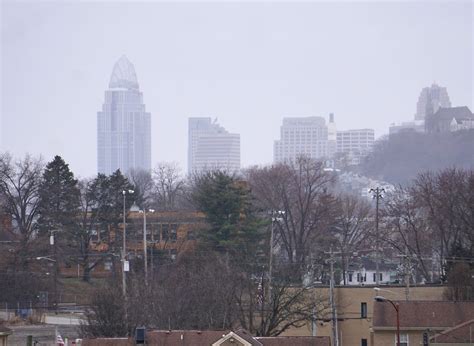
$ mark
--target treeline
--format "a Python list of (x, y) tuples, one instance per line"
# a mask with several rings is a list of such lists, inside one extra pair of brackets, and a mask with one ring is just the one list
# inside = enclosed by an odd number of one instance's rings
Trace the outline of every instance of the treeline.
[[(83, 268), (85, 281), (90, 280), (90, 273), (98, 263), (106, 258), (112, 262), (114, 277), (91, 298), (92, 304), (87, 316), (91, 324), (82, 331), (88, 335), (118, 336), (131, 332), (135, 326), (181, 329), (227, 328), (238, 325), (257, 335), (277, 335), (291, 327), (298, 327), (312, 320), (326, 318), (328, 297), (315, 297), (310, 288), (316, 282), (328, 283), (328, 250), (340, 252), (336, 276), (342, 277), (362, 252), (373, 256), (377, 243), (384, 249), (384, 257), (406, 256), (411, 266), (409, 280), (440, 282), (447, 281), (451, 288), (446, 292), (451, 299), (473, 299), (472, 264), (474, 253), (474, 171), (453, 169), (421, 174), (410, 184), (384, 196), (380, 206), (380, 228), (376, 234), (374, 202), (360, 197), (339, 192), (337, 176), (325, 170), (322, 163), (302, 157), (295, 162), (248, 169), (236, 176), (219, 170), (183, 178), (176, 166), (162, 164), (152, 174), (133, 172), (127, 178), (118, 171), (110, 176), (99, 175), (92, 179), (77, 181), (64, 160), (57, 156), (44, 167), (40, 160), (28, 157), (14, 161), (7, 153), (0, 157), (0, 193), (3, 211), (12, 217), (20, 241), (9, 255), (2, 282), (0, 301), (33, 297), (39, 281), (24, 283), (30, 279), (19, 274), (34, 272), (35, 256), (43, 256), (49, 235), (54, 234), (56, 258), (65, 258), (65, 253), (72, 253)], [(125, 297), (122, 296), (118, 255), (121, 248), (121, 233), (109, 240), (109, 253), (94, 257), (89, 246), (93, 232), (103, 230), (105, 238), (111, 228), (117, 229), (122, 221), (124, 191), (135, 190), (126, 196), (126, 210), (135, 202), (141, 208), (199, 210), (206, 215), (207, 226), (199, 232), (197, 249), (178, 254), (177, 260), (156, 266), (146, 281), (143, 272), (143, 263), (132, 263)]]
[(392, 135), (376, 143), (373, 151), (360, 166), (360, 173), (395, 184), (407, 184), (419, 174), (428, 171), (437, 171), (452, 167), (463, 169), (474, 169), (474, 156), (472, 152), (474, 145), (474, 129), (454, 132), (426, 134), (414, 132), (404, 132)]

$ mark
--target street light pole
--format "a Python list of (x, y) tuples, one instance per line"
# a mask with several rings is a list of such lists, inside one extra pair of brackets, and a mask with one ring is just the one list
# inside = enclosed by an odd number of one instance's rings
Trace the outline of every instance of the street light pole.
[(399, 309), (399, 305), (398, 303), (394, 303), (393, 301), (382, 296), (376, 296), (374, 299), (379, 302), (388, 302), (392, 305), (396, 312), (396, 317), (397, 337), (397, 346), (400, 346), (400, 328)]
[[(269, 281), (268, 279), (269, 287), (269, 295), (270, 301), (272, 298), (272, 282), (273, 260), (273, 254), (274, 232), (274, 222), (277, 221), (281, 221), (282, 217), (281, 216), (285, 214), (285, 211), (272, 211), (271, 214), (272, 214), (271, 225), (270, 245), (269, 264)], [(280, 214), (280, 217), (276, 216)]]
[(380, 248), (379, 221), (379, 199), (383, 197), (382, 193), (386, 191), (382, 188), (377, 187), (374, 189), (370, 189), (368, 193), (372, 193), (374, 199), (376, 199), (376, 213), (375, 217), (376, 227), (376, 285), (378, 286), (380, 282), (379, 273), (380, 252)]
[(126, 296), (126, 272), (125, 268), (126, 260), (126, 194), (132, 194), (135, 192), (132, 190), (124, 190), (122, 191), (123, 197), (123, 235), (122, 256), (122, 288), (124, 299)]
[[(147, 285), (148, 281), (148, 273), (147, 254), (147, 237), (146, 218), (146, 214), (147, 210), (145, 209), (144, 210), (140, 212), (143, 212), (143, 242), (144, 262), (145, 282)], [(152, 213), (156, 210), (150, 209), (148, 211)]]

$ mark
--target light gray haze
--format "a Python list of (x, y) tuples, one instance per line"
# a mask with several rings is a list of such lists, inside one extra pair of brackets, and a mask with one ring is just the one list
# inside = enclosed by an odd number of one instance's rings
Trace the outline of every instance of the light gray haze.
[(63, 156), (77, 175), (90, 176), (97, 172), (96, 125), (97, 113), (101, 108), (114, 64), (124, 53), (134, 65), (146, 107), (152, 118), (152, 166), (159, 161), (176, 161), (186, 170), (187, 140), (187, 119), (191, 116), (215, 116), (228, 131), (241, 134), (242, 166), (272, 162), (273, 141), (279, 138), (279, 127), (284, 116), (325, 116), (334, 112), (338, 129), (373, 127), (377, 136), (387, 133), (389, 124), (413, 119), (420, 90), (435, 82), (447, 88), (453, 106), (465, 105), (473, 109), (473, 6), (471, 1), (429, 2), (301, 2), (223, 2), (75, 2), (3, 1), (1, 7), (1, 150), (20, 156), (27, 152), (42, 155), (49, 162), (56, 153)]

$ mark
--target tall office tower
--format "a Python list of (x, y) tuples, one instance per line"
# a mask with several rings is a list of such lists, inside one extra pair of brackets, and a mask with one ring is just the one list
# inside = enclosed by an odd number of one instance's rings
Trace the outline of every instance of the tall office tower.
[(188, 140), (188, 173), (202, 172), (208, 170), (217, 169), (221, 169), (233, 172), (240, 170), (240, 135), (230, 133), (217, 123), (217, 120), (211, 121), (211, 117), (189, 117)]
[(363, 157), (365, 157), (372, 149), (374, 144), (375, 138), (375, 134), (373, 129), (353, 129), (355, 130), (337, 131), (337, 153), (345, 153), (347, 154), (351, 164), (359, 164)]
[(415, 115), (415, 120), (424, 120), (427, 114), (427, 113), (434, 114), (440, 107), (447, 108), (451, 107), (451, 103), (447, 91), (446, 87), (442, 87), (434, 83), (429, 87), (423, 88), (420, 94), (417, 104), (417, 111)]
[(97, 116), (98, 172), (109, 175), (119, 168), (124, 175), (132, 169), (141, 169), (151, 171), (151, 114), (146, 112), (142, 94), (139, 90), (139, 86), (134, 67), (126, 57), (122, 56), (114, 66), (109, 85), (109, 89), (105, 91), (105, 99), (102, 109)]
[(280, 139), (274, 142), (274, 162), (293, 161), (299, 157), (304, 156), (312, 158), (320, 158), (327, 157), (329, 154), (328, 128), (324, 118), (320, 117), (285, 117), (280, 128)]

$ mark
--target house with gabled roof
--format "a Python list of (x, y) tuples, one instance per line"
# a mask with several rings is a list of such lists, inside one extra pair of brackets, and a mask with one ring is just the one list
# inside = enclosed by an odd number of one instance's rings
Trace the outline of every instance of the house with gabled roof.
[[(462, 302), (452, 301), (393, 301), (394, 304), (398, 304), (400, 327), (401, 346), (418, 345), (422, 344), (423, 337), (423, 333), (429, 333), (427, 335), (440, 334), (449, 330), (463, 323), (474, 319), (474, 302), (466, 301)], [(397, 334), (397, 314), (393, 305), (387, 301), (382, 302), (374, 302), (371, 341), (371, 345), (395, 345)]]
[(474, 345), (474, 319), (471, 319), (452, 328), (450, 328), (435, 335), (430, 338), (430, 346), (451, 346), (470, 345)]

